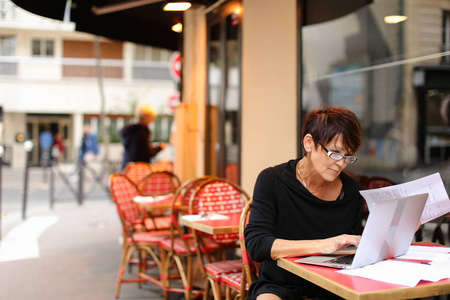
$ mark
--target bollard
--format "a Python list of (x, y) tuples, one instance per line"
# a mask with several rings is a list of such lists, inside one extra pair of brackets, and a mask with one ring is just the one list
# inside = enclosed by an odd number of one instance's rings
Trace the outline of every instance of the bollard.
[(33, 142), (31, 141), (26, 141), (24, 142), (24, 146), (26, 153), (26, 164), (25, 168), (24, 185), (23, 197), (22, 210), (22, 219), (26, 219), (27, 196), (28, 192), (28, 176), (31, 159), (31, 156), (33, 148)]
[(84, 159), (79, 159), (78, 164), (79, 162), (78, 175), (78, 204), (81, 205), (83, 204), (84, 192), (83, 182), (84, 180), (84, 171), (85, 163)]
[(52, 157), (50, 167), (50, 185), (49, 189), (50, 199), (50, 209), (53, 209), (55, 197), (54, 198), (55, 182), (54, 184), (55, 179), (54, 168), (57, 160)]

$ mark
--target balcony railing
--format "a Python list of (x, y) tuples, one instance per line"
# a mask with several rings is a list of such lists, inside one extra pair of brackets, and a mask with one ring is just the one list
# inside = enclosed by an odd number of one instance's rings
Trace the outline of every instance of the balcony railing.
[[(0, 56), (0, 77), (14, 77), (18, 79), (33, 78), (37, 78), (51, 80), (59, 80), (67, 78), (87, 79), (97, 77), (97, 72), (98, 68), (96, 59), (64, 58), (32, 57), (4, 56)], [(128, 62), (123, 60), (101, 59), (100, 63), (101, 77), (108, 79), (139, 80), (154, 80), (169, 81), (173, 80), (170, 74), (168, 62), (141, 62), (143, 61)]]

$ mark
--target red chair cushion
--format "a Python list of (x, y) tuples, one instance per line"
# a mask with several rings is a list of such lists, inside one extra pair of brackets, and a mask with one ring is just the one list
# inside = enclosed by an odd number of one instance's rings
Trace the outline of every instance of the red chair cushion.
[[(170, 232), (169, 230), (165, 230), (163, 231), (142, 232), (133, 234), (133, 238), (135, 242), (140, 243), (153, 243), (158, 244), (162, 241), (166, 240), (170, 238)], [(128, 241), (130, 242), (133, 240), (130, 238), (128, 238)]]
[[(183, 240), (180, 238), (175, 238), (173, 244), (173, 251), (176, 253), (181, 255), (186, 254), (189, 252), (194, 253), (196, 252), (196, 245), (194, 239), (190, 238), (185, 240)], [(220, 247), (216, 243), (211, 240), (207, 238), (203, 240), (205, 244), (205, 246), (200, 250), (203, 252), (210, 252), (218, 249)], [(171, 250), (172, 244), (170, 239), (159, 242), (159, 246), (167, 250)], [(187, 248), (186, 247), (185, 241), (187, 242), (189, 249)]]
[[(156, 224), (157, 229), (159, 230), (170, 229), (171, 219), (170, 217), (155, 217), (154, 220)], [(155, 225), (152, 219), (148, 218), (146, 218), (145, 221), (145, 228), (148, 230), (156, 230)]]
[[(222, 285), (228, 285), (233, 287), (238, 290), (240, 289), (241, 285), (242, 277), (242, 273), (234, 273), (236, 274), (232, 274), (224, 275), (222, 278)], [(246, 290), (248, 293), (249, 286), (250, 285), (246, 284)]]
[(205, 264), (205, 268), (206, 272), (210, 274), (216, 282), (220, 282), (223, 275), (241, 272), (242, 270), (242, 260), (230, 260), (226, 261), (222, 261)]

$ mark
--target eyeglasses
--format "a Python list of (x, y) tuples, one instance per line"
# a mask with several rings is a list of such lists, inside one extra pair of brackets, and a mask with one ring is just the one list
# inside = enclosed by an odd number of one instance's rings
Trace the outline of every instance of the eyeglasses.
[(320, 142), (318, 142), (327, 153), (328, 156), (332, 159), (338, 161), (344, 159), (344, 162), (349, 163), (354, 163), (357, 161), (357, 157), (355, 156), (344, 156), (337, 152), (331, 151), (330, 151)]

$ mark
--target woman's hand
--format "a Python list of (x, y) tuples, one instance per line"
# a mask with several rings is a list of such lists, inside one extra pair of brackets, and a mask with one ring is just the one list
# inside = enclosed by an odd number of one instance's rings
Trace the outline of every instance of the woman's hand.
[(320, 239), (318, 252), (323, 253), (331, 253), (336, 251), (341, 250), (352, 245), (357, 247), (359, 244), (361, 237), (362, 236), (356, 235), (350, 235), (344, 234), (337, 236), (321, 240)]
[(275, 260), (281, 258), (315, 254), (316, 253), (331, 253), (336, 251), (341, 250), (349, 246), (358, 246), (361, 238), (361, 236), (357, 235), (350, 235), (345, 234), (325, 239), (313, 240), (299, 240), (297, 241), (278, 239), (275, 240), (272, 246), (271, 253), (271, 258)]

